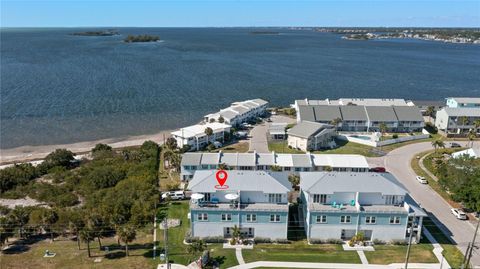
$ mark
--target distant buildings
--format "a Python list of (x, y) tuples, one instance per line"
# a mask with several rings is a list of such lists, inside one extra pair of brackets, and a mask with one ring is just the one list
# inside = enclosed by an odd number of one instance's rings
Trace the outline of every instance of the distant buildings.
[(439, 110), (444, 107), (445, 107), (445, 102), (441, 101), (427, 100), (416, 100), (414, 101), (408, 101), (407, 104), (411, 106), (415, 106), (420, 109), (420, 111), (424, 116), (427, 115), (427, 111), (429, 107), (432, 107), (433, 109), (433, 115), (431, 116), (435, 116), (435, 112)]
[(222, 166), (231, 170), (252, 171), (278, 171), (297, 174), (303, 171), (322, 171), (326, 170), (339, 171), (368, 172), (369, 166), (365, 157), (360, 155), (338, 154), (290, 154), (264, 153), (201, 153), (190, 152), (183, 154), (181, 164), (181, 180), (191, 180), (197, 171), (206, 170), (218, 169)]
[(260, 99), (253, 99), (240, 102), (236, 102), (232, 103), (230, 107), (221, 110), (215, 113), (209, 114), (204, 116), (204, 121), (207, 122), (217, 121), (218, 122), (220, 118), (223, 118), (224, 122), (233, 126), (236, 126), (244, 122), (246, 122), (262, 115), (265, 114), (268, 103), (267, 101)]
[(458, 107), (456, 108), (446, 107), (436, 112), (435, 126), (445, 134), (463, 134), (467, 132), (472, 129), (479, 128), (479, 126), (474, 126), (480, 122), (480, 108), (470, 107)]
[(348, 240), (359, 233), (363, 233), (366, 240), (381, 240), (387, 242), (393, 240), (406, 240), (412, 230), (417, 243), (420, 239), (423, 219), (427, 215), (410, 197), (407, 192), (391, 174), (385, 173), (320, 172), (300, 172), (301, 205), (305, 222), (305, 231), (308, 239), (337, 239)]
[(288, 215), (289, 208), (287, 195), (292, 187), (286, 173), (269, 173), (262, 171), (228, 171), (228, 179), (225, 188), (219, 186), (215, 176), (216, 170), (196, 171), (187, 188), (193, 192), (204, 197), (198, 200), (192, 200), (190, 204), (191, 228), (191, 236), (198, 237), (221, 236), (227, 238), (231, 237), (235, 226), (239, 228), (242, 235), (248, 238), (259, 237), (275, 239), (287, 239)]
[(334, 126), (332, 125), (306, 121), (302, 121), (290, 129), (288, 131), (288, 146), (292, 148), (298, 149), (304, 151), (317, 150), (329, 147), (334, 139), (336, 135), (336, 131)]
[(459, 158), (463, 156), (467, 156), (473, 158), (480, 158), (480, 147), (475, 147), (471, 148), (464, 150), (452, 153), (452, 157), (455, 158)]
[[(230, 132), (231, 125), (217, 122), (212, 123), (200, 124), (185, 127), (171, 133), (173, 137), (177, 142), (177, 147), (181, 148), (187, 145), (193, 150), (198, 150), (202, 149), (210, 143), (217, 141), (223, 141), (225, 134)], [(207, 135), (205, 131), (208, 127), (213, 131), (212, 135)]]
[(269, 134), (271, 139), (276, 140), (282, 140), (286, 139), (287, 135), (286, 131), (287, 125), (287, 123), (271, 123), (269, 129)]
[(448, 97), (450, 98), (446, 98), (446, 103), (447, 107), (454, 108), (479, 108), (480, 110), (480, 97), (471, 98), (467, 97)]
[(306, 100), (296, 100), (294, 106), (297, 113), (297, 122), (308, 121), (330, 124), (335, 120), (339, 121), (337, 129), (341, 131), (366, 132), (379, 132), (381, 125), (385, 123), (387, 132), (418, 132), (422, 130), (424, 126), (424, 121), (420, 110), (414, 106), (410, 106), (402, 99), (359, 99), (319, 100)]

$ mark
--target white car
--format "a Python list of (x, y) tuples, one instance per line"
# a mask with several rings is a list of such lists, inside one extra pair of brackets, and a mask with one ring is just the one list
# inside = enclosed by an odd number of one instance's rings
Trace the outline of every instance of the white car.
[(457, 219), (462, 220), (466, 220), (467, 218), (466, 213), (465, 215), (465, 211), (464, 213), (463, 210), (456, 208), (452, 208), (451, 211), (452, 213)]
[(428, 182), (425, 178), (425, 177), (420, 176), (416, 176), (416, 180), (422, 184), (428, 184)]
[(185, 195), (183, 191), (170, 191), (162, 194), (162, 199), (166, 199), (168, 197), (172, 200), (181, 200), (185, 199)]

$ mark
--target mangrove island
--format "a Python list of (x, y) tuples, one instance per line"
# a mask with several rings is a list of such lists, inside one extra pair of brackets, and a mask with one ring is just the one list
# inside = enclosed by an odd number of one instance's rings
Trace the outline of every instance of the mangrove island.
[(124, 40), (124, 42), (130, 43), (137, 42), (155, 42), (159, 40), (160, 39), (158, 36), (146, 35), (128, 35)]

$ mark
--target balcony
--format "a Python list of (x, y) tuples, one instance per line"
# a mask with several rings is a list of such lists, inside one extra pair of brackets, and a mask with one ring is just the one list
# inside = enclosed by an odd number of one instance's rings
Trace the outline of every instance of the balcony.
[(190, 210), (215, 211), (232, 211), (236, 210), (249, 211), (257, 211), (280, 212), (287, 212), (289, 207), (288, 204), (262, 203), (244, 203), (240, 204), (228, 203), (222, 203), (202, 202), (198, 203), (190, 202)]

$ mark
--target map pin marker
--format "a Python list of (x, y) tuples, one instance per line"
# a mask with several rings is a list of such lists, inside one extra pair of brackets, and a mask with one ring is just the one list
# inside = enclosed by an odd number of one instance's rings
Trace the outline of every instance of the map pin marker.
[(227, 180), (228, 176), (227, 172), (223, 170), (220, 170), (216, 172), (216, 177), (217, 181), (219, 184), (219, 185), (223, 187)]

